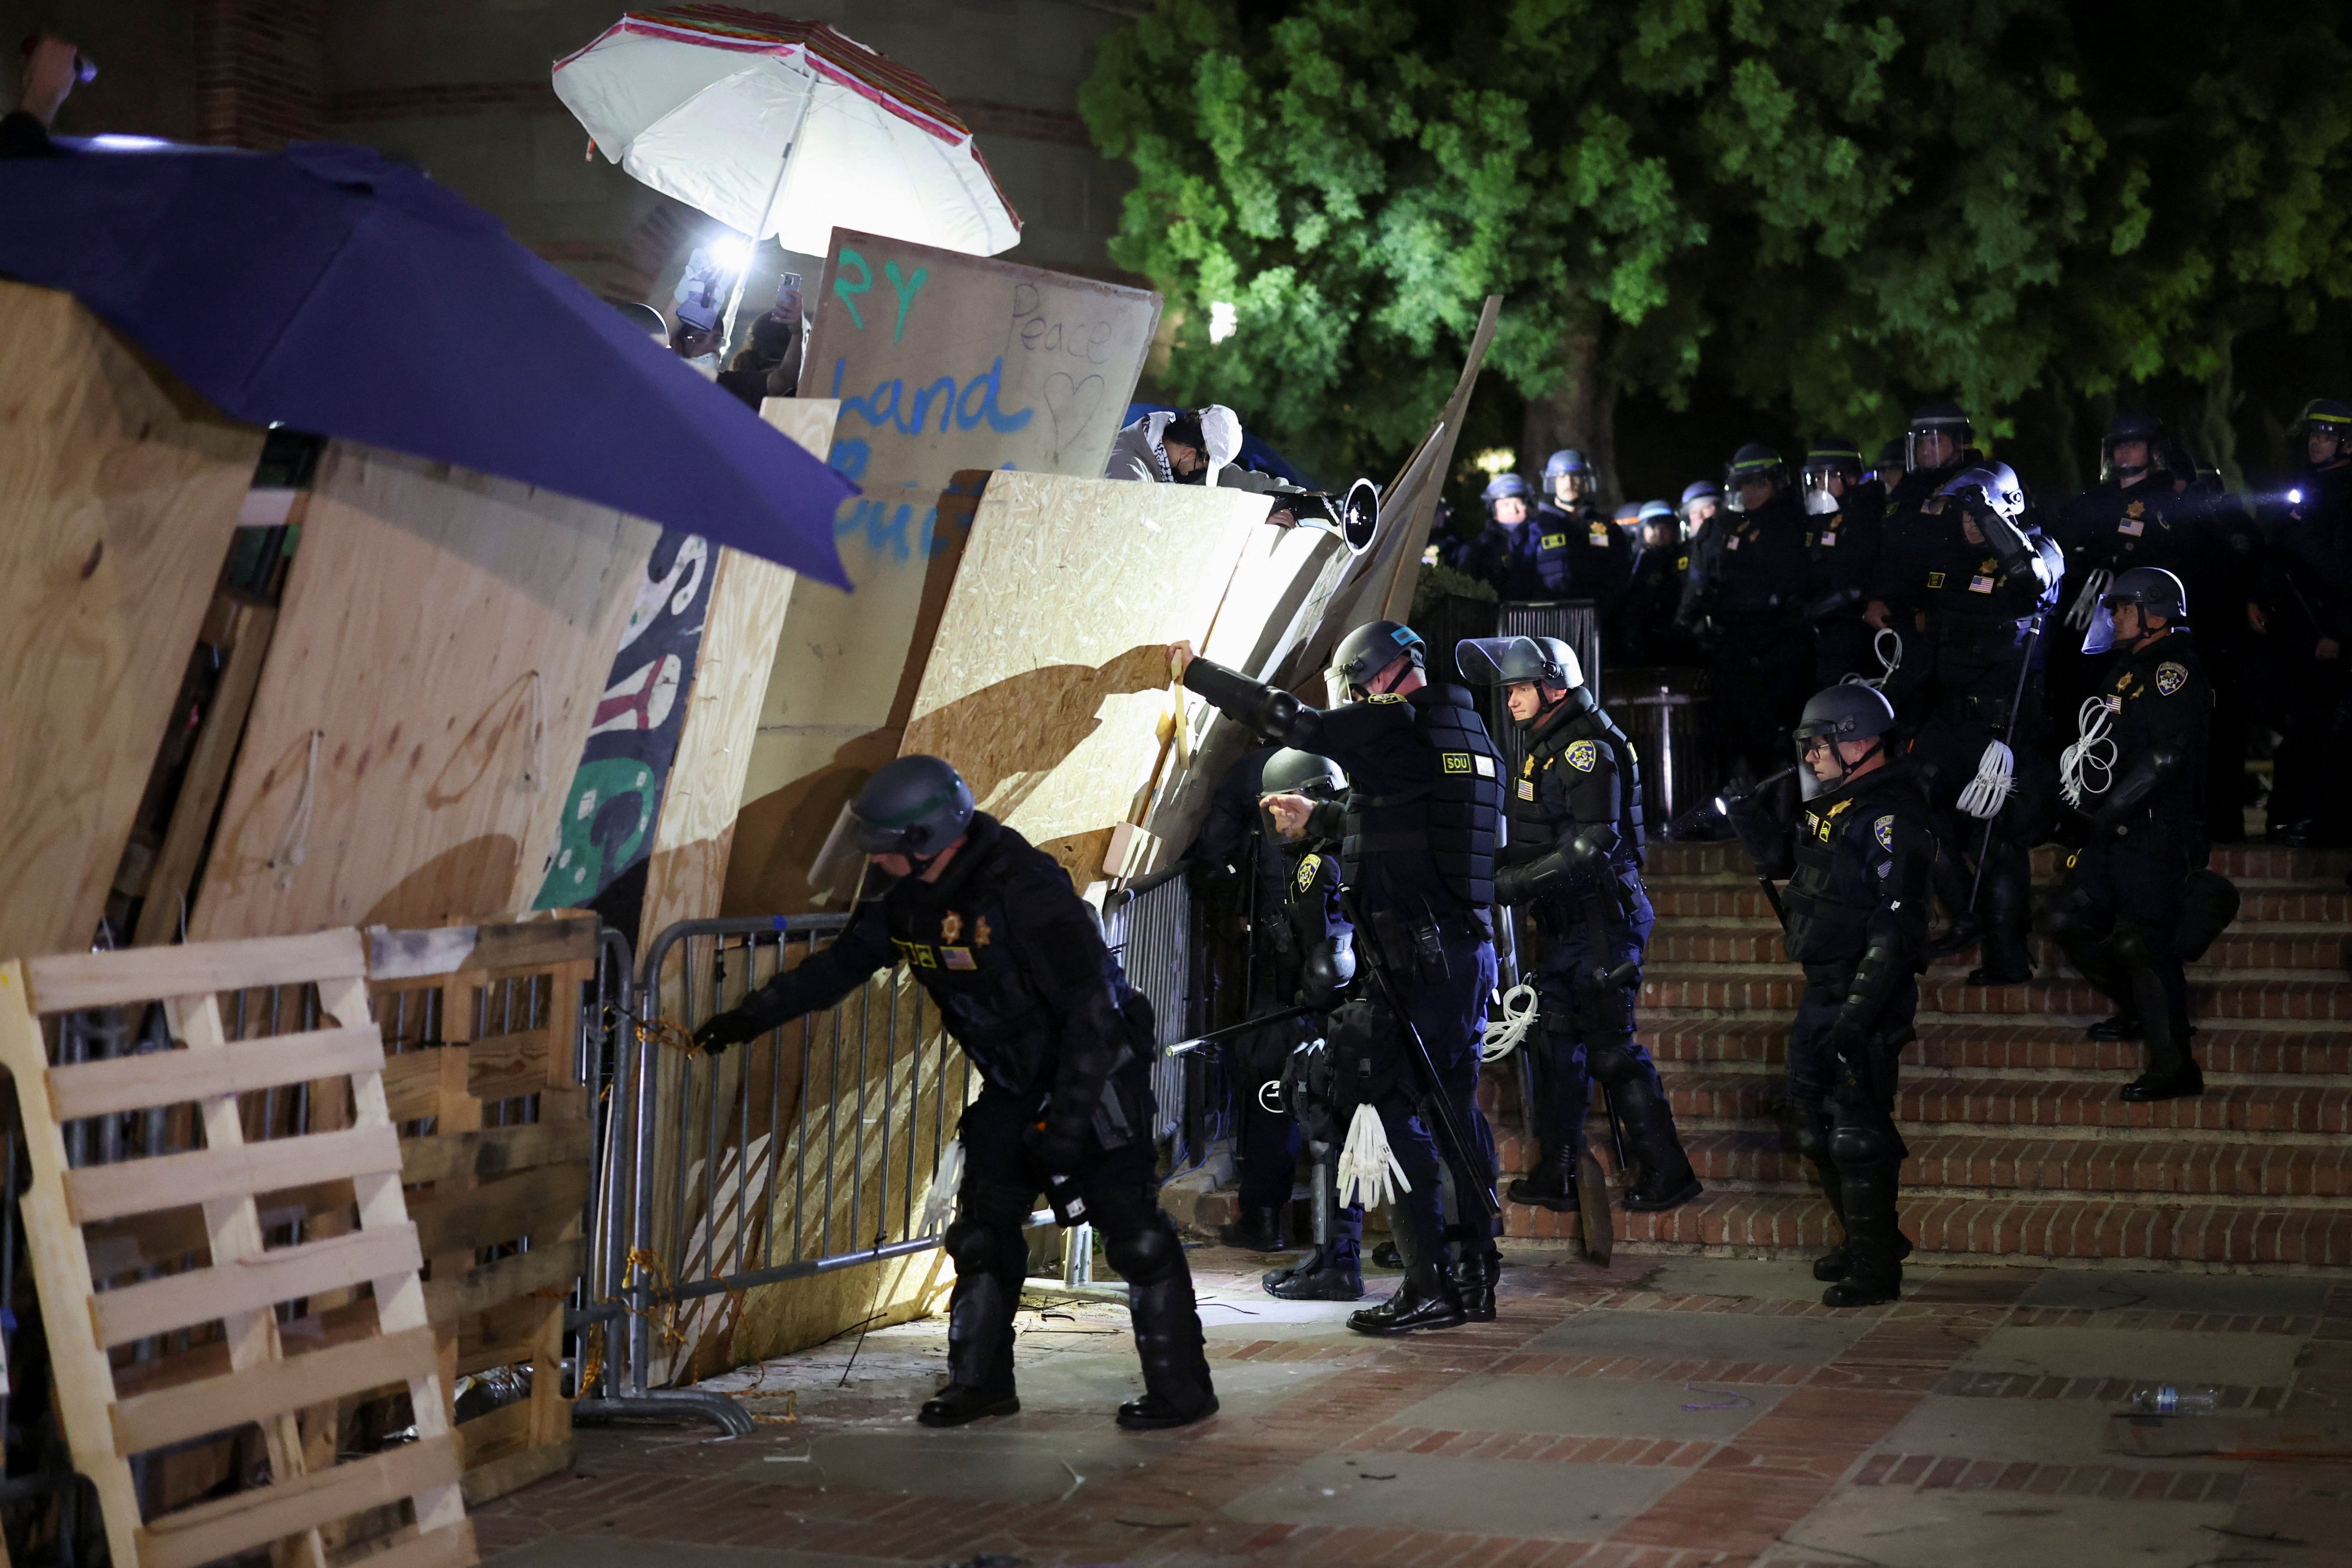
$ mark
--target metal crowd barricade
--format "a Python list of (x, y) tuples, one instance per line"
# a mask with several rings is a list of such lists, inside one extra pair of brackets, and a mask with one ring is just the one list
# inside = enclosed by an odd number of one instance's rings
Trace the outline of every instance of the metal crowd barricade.
[(948, 1040), (921, 988), (894, 972), (879, 976), (834, 1010), (799, 1019), (752, 1042), (713, 1056), (677, 1049), (694, 1028), (838, 935), (847, 918), (835, 915), (685, 921), (663, 930), (643, 958), (634, 996), (621, 995), (607, 1134), (600, 1149), (592, 1279), (599, 1298), (573, 1318), (601, 1335), (604, 1354), (594, 1394), (583, 1387), (574, 1416), (701, 1415), (739, 1435), (753, 1429), (739, 1404), (720, 1394), (654, 1387), (656, 1334), (699, 1301), (932, 1249), (940, 1239), (921, 1229), (920, 1198), (971, 1088), (970, 1067)]

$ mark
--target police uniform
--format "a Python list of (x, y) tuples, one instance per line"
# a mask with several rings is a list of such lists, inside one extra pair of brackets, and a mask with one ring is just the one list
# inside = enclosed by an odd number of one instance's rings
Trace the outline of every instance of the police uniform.
[[(1260, 1111), (1270, 1098), (1283, 1105), (1291, 1164), (1283, 1173), (1287, 1185), (1302, 1138), (1310, 1157), (1310, 1201), (1315, 1216), (1315, 1250), (1294, 1267), (1270, 1271), (1263, 1281), (1271, 1294), (1344, 1300), (1360, 1292), (1361, 1206), (1338, 1202), (1335, 1163), (1345, 1128), (1337, 1121), (1327, 1063), (1301, 1061), (1302, 1053), (1323, 1057), (1324, 1047), (1291, 1045), (1295, 1036), (1286, 1037), (1286, 1051), (1273, 1075), (1275, 1088), (1253, 1099)], [(1343, 908), (1339, 845), (1332, 840), (1309, 837), (1290, 847), (1286, 898), (1279, 917), (1296, 958), (1291, 1002), (1328, 1013), (1336, 999), (1334, 984), (1352, 974), (1354, 932)], [(1328, 1282), (1349, 1284), (1353, 1288), (1340, 1291)]]
[[(1928, 715), (1915, 741), (1914, 754), (1927, 770), (1939, 842), (1938, 889), (1956, 924), (1955, 944), (1980, 937), (1982, 961), (1970, 984), (2003, 984), (2031, 979), (2030, 924), (2031, 846), (2045, 837), (2056, 802), (2056, 773), (2042, 717), (2041, 652), (2043, 624), (2054, 602), (2063, 558), (2026, 517), (2019, 523), (2027, 548), (2004, 560), (1993, 543), (1969, 544), (1957, 504), (1936, 518), (1943, 532), (1934, 549), (1919, 551), (1921, 575), (1913, 594), (1927, 609), (1927, 656), (1932, 672)], [(1958, 801), (1995, 740), (2011, 746), (2015, 787), (1990, 826), (1958, 810)], [(1972, 873), (1970, 862), (1982, 852), (1981, 874)]]
[[(1497, 895), (1528, 911), (1543, 945), (1534, 980), (1538, 996), (1538, 1038), (1527, 1041), (1536, 1085), (1535, 1125), (1543, 1154), (1529, 1180), (1514, 1186), (1514, 1200), (1565, 1209), (1575, 1207), (1574, 1181), (1593, 1080), (1606, 1090), (1643, 1173), (1627, 1191), (1625, 1207), (1635, 1211), (1672, 1207), (1697, 1195), (1698, 1186), (1679, 1142), (1664, 1085), (1645, 1049), (1633, 1039), (1640, 963), (1655, 920), (1640, 873), (1644, 836), (1638, 760), (1632, 743), (1581, 685), (1528, 727), (1528, 746), (1509, 800), (1510, 830)], [(1600, 852), (1587, 859), (1575, 852), (1580, 842)]]
[(1539, 499), (1531, 514), (1530, 529), (1534, 536), (1533, 566), (1543, 592), (1528, 597), (1592, 600), (1601, 623), (1607, 627), (1631, 578), (1633, 547), (1624, 532), (1598, 507), (1582, 500), (1565, 507), (1555, 498)]
[(1680, 613), (1693, 552), (1688, 542), (1638, 549), (1626, 597), (1620, 614), (1620, 642), (1624, 661), (1630, 665), (1674, 665), (1696, 663), (1699, 655), (1687, 632), (1680, 625)]
[[(2143, 1032), (2147, 1043), (2147, 1072), (2125, 1096), (2151, 1099), (2201, 1090), (2201, 1077), (2190, 1051), (2186, 975), (2176, 942), (2188, 880), (2208, 859), (2202, 829), (2205, 751), (2212, 697), (2192, 632), (2179, 627), (2137, 649), (2116, 650), (2101, 691), (2115, 755), (2112, 767), (2084, 780), (2084, 842), (2068, 858), (2065, 893), (2050, 925), (2076, 967), (2119, 1006), (2110, 1036)], [(2139, 1092), (2149, 1084), (2168, 1093)]]
[(990, 1409), (1013, 1399), (1013, 1317), (1028, 1266), (1024, 1229), (1049, 1176), (1070, 1176), (1113, 1266), (1129, 1282), (1132, 1322), (1147, 1392), (1188, 1419), (1214, 1405), (1191, 1278), (1172, 1224), (1159, 1206), (1150, 1080), (1153, 1033), (1149, 1002), (1129, 987), (1092, 915), (1056, 861), (987, 814), (978, 812), (936, 883), (908, 876), (859, 904), (837, 939), (744, 998), (726, 1035), (742, 1039), (838, 1003), (877, 972), (900, 963), (922, 987), (984, 1083), (957, 1129), (966, 1159), (957, 1218), (944, 1239), (957, 1270), (949, 1319), (950, 1389)]
[[(1428, 684), (1404, 695), (1385, 694), (1328, 711), (1311, 708), (1223, 666), (1196, 658), (1187, 665), (1184, 685), (1268, 738), (1337, 761), (1350, 782), (1347, 799), (1316, 808), (1309, 832), (1338, 836), (1360, 954), (1381, 966), (1427, 1051), (1454, 1124), (1465, 1135), (1467, 1167), (1452, 1173), (1466, 1215), (1472, 1190), (1490, 1190), (1496, 1176), (1491, 1132), (1475, 1104), (1480, 1040), (1497, 972), (1488, 920), (1502, 805), (1501, 760), (1466, 690)], [(1416, 1113), (1422, 1089), (1378, 986), (1358, 982), (1365, 996), (1340, 1007), (1330, 1022), (1336, 1092), (1343, 1107), (1372, 1104), (1411, 1189), (1402, 1200), (1410, 1222), (1409, 1275), (1421, 1263), (1445, 1275), (1447, 1235), (1441, 1198), (1442, 1159), (1437, 1141)], [(1457, 1230), (1466, 1281), (1491, 1292), (1496, 1257), (1491, 1223), (1467, 1219)], [(1459, 1292), (1449, 1278), (1436, 1287), (1449, 1299)]]
[[(2104, 482), (2055, 510), (2047, 531), (2063, 552), (2065, 573), (2058, 601), (2069, 626), (2085, 628), (2099, 591), (2115, 577), (2135, 566), (2158, 566), (2187, 580), (2194, 580), (2194, 505), (2179, 505), (2163, 470), (2150, 467), (2128, 486), (2119, 477)], [(2063, 726), (2071, 723), (2084, 699), (2100, 685), (2101, 661), (2080, 653), (2079, 641), (2059, 638), (2047, 653), (2051, 711)]]
[(1875, 629), (1864, 618), (1879, 560), (1884, 531), (1885, 491), (1874, 481), (1850, 482), (1835, 510), (1824, 515), (1808, 514), (1805, 542), (1810, 571), (1806, 616), (1813, 626), (1815, 655), (1812, 680), (1815, 687), (1832, 684), (1854, 674), (1877, 678), (1884, 668), (1874, 651)]
[(1785, 946), (1807, 977), (1789, 1037), (1788, 1080), (1800, 1149), (1813, 1164), (1846, 1232), (1847, 1243), (1816, 1266), (1816, 1277), (1860, 1281), (1851, 1300), (1824, 1296), (1834, 1306), (1891, 1298), (1901, 1281), (1900, 1259), (1911, 1249), (1895, 1225), (1895, 1190), (1906, 1146), (1893, 1121), (1900, 1050), (1913, 1037), (1919, 973), (1924, 967), (1936, 841), (1917, 772), (1897, 758), (1805, 803), (1791, 835), (1777, 830), (1750, 800), (1731, 801), (1733, 825), (1764, 875), (1790, 879), (1781, 894)]
[(1758, 776), (1775, 770), (1785, 757), (1785, 737), (1811, 686), (1814, 657), (1803, 618), (1811, 570), (1806, 516), (1785, 486), (1755, 512), (1719, 512), (1708, 528), (1720, 535), (1716, 549), (1695, 562), (1694, 599), (1718, 637), (1712, 657), (1713, 708), (1719, 743), (1729, 759), (1745, 760)]

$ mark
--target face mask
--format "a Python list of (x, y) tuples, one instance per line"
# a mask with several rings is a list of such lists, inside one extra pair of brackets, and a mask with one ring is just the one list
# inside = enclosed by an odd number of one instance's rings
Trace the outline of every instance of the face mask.
[(1826, 516), (1839, 511), (1841, 507), (1840, 498), (1832, 495), (1824, 488), (1811, 488), (1807, 490), (1805, 497), (1805, 512), (1811, 516)]

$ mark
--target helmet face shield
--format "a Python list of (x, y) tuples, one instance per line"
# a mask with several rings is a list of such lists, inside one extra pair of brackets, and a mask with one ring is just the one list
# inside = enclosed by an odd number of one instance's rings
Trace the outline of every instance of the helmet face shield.
[(2082, 648), (2084, 655), (2103, 654), (2115, 647), (2116, 639), (2114, 609), (2118, 602), (2134, 602), (2111, 594), (2101, 597), (2093, 613)]
[(1583, 685), (1580, 664), (1573, 651), (1559, 640), (1516, 636), (1462, 640), (1456, 646), (1456, 665), (1464, 678), (1475, 685), (1500, 685), (1529, 681), (1570, 689)]

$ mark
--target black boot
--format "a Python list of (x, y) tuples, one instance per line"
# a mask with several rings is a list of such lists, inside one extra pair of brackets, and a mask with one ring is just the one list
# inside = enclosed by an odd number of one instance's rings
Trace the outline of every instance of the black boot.
[(1375, 1267), (1390, 1270), (1403, 1270), (1406, 1266), (1402, 1259), (1402, 1250), (1392, 1238), (1378, 1244), (1372, 1249), (1371, 1260)]
[[(1842, 1182), (1827, 1154), (1827, 1133), (1825, 1128), (1815, 1135), (1815, 1147), (1807, 1150), (1820, 1187), (1843, 1233), (1845, 1218)], [(1815, 1280), (1827, 1283), (1841, 1281), (1852, 1270), (1848, 1242), (1842, 1239), (1812, 1264)]]
[[(1203, 1350), (1204, 1342), (1189, 1273), (1179, 1249), (1166, 1274), (1146, 1284), (1129, 1281), (1130, 1317), (1146, 1391), (1142, 1398), (1123, 1403), (1117, 1413), (1118, 1426), (1129, 1430), (1151, 1430), (1187, 1425), (1215, 1414), (1219, 1407)], [(1178, 1248), (1172, 1232), (1165, 1237), (1168, 1247)]]
[(1997, 844), (1986, 867), (1979, 904), (1982, 965), (1967, 977), (1967, 984), (1981, 986), (2004, 985), (2029, 981), (2034, 977), (2030, 950), (2030, 860)]
[(955, 1427), (982, 1417), (1016, 1414), (1020, 1409), (1013, 1374), (1013, 1302), (1002, 1280), (992, 1273), (974, 1271), (958, 1273), (949, 1312), (949, 1385), (922, 1405), (917, 1419), (925, 1427)]
[(1454, 1281), (1433, 1263), (1417, 1262), (1410, 1266), (1397, 1292), (1377, 1305), (1351, 1314), (1347, 1322), (1351, 1331), (1371, 1335), (1391, 1335), (1457, 1326), (1469, 1320)]
[(1256, 1252), (1282, 1251), (1286, 1245), (1283, 1208), (1270, 1207), (1244, 1207), (1235, 1221), (1218, 1228), (1218, 1239), (1223, 1245)]
[(1287, 1269), (1268, 1271), (1261, 1281), (1265, 1292), (1279, 1299), (1349, 1301), (1360, 1300), (1364, 1292), (1360, 1268), (1353, 1252), (1337, 1262), (1320, 1249), (1298, 1264)]
[(1453, 1276), (1466, 1317), (1473, 1322), (1491, 1322), (1495, 1320), (1496, 1287), (1501, 1267), (1500, 1254), (1495, 1250), (1476, 1251), (1465, 1247)]
[(2120, 1012), (2086, 1027), (2084, 1036), (2088, 1040), (2099, 1041), (2136, 1040), (2145, 1038), (2145, 1026), (2136, 1015), (2126, 1012)]
[(2145, 1070), (2141, 1075), (2122, 1088), (2120, 1097), (2129, 1103), (2147, 1103), (2201, 1095), (2204, 1087), (2201, 1072), (2189, 1051), (2187, 1019), (2175, 1016), (2145, 936), (2135, 927), (2119, 935), (2117, 955), (2129, 964), (2129, 1004), (2144, 1027)]
[(1932, 957), (1951, 956), (1978, 943), (1981, 934), (1979, 923), (1970, 903), (1971, 873), (1957, 854), (1938, 854), (1932, 875), (1932, 886), (1950, 922), (1943, 934), (1931, 939), (1926, 951)]
[(1705, 1189), (1689, 1163), (1676, 1133), (1670, 1104), (1653, 1070), (1639, 1062), (1606, 1085), (1631, 1152), (1641, 1166), (1640, 1177), (1627, 1185), (1621, 1205), (1629, 1213), (1664, 1212), (1698, 1198)]
[(1560, 1212), (1576, 1212), (1579, 1203), (1576, 1180), (1579, 1150), (1573, 1142), (1544, 1147), (1527, 1175), (1511, 1182), (1507, 1193), (1510, 1202)]
[(1847, 1231), (1848, 1273), (1822, 1294), (1823, 1304), (1834, 1308), (1863, 1307), (1898, 1300), (1902, 1283), (1902, 1239), (1895, 1212), (1899, 1166), (1874, 1163), (1840, 1167), (1844, 1222)]

